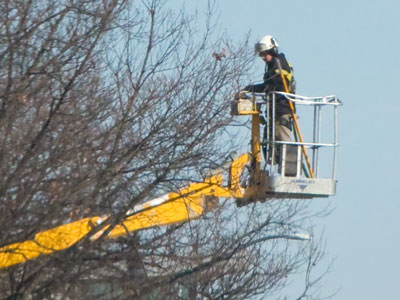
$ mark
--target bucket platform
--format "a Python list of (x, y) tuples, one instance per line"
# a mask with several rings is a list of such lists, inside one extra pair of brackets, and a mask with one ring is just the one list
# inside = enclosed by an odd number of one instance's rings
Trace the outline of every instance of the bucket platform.
[[(299, 95), (281, 92), (273, 92), (266, 95), (262, 93), (252, 93), (242, 94), (243, 98), (232, 102), (232, 115), (252, 115), (252, 160), (251, 165), (255, 166), (252, 170), (250, 176), (250, 185), (254, 188), (248, 188), (244, 201), (266, 200), (271, 198), (306, 199), (317, 197), (328, 197), (336, 194), (336, 167), (338, 140), (338, 107), (342, 105), (341, 101), (334, 95), (319, 97), (307, 97)], [(280, 141), (275, 139), (275, 111), (277, 101), (290, 101), (296, 108), (296, 123), (299, 116), (305, 134), (304, 138), (299, 139), (300, 131), (292, 125), (292, 133), (293, 137), (291, 141)]]

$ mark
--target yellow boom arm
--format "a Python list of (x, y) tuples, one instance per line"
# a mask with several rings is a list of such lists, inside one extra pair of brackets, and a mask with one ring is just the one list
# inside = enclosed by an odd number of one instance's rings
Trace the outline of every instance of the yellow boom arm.
[[(161, 197), (136, 206), (132, 210), (128, 212), (122, 223), (115, 226), (109, 231), (106, 237), (111, 238), (126, 234), (131, 232), (156, 226), (162, 226), (175, 223), (183, 222), (198, 218), (202, 215), (207, 207), (205, 196), (242, 198), (244, 195), (244, 190), (240, 185), (240, 176), (243, 168), (249, 160), (249, 154), (244, 154), (232, 162), (230, 173), (230, 181), (227, 186), (223, 186), (223, 177), (221, 173), (208, 178), (203, 182), (197, 183), (193, 183), (177, 192), (170, 193)], [(110, 225), (104, 225), (108, 217), (96, 217), (85, 218), (78, 221), (56, 227), (36, 234), (32, 240), (11, 244), (0, 248), (0, 269), (24, 262), (42, 255), (50, 254), (54, 252), (66, 249), (72, 246), (90, 233), (98, 226), (103, 227), (91, 237), (92, 241), (98, 238), (108, 230)]]

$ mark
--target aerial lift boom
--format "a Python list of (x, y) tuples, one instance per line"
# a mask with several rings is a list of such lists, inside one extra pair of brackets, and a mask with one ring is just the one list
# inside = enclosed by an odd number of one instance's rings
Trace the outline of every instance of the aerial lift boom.
[[(337, 138), (337, 107), (342, 104), (335, 96), (319, 97), (304, 97), (287, 93), (273, 93), (267, 97), (263, 94), (247, 94), (242, 98), (234, 100), (231, 107), (233, 115), (246, 115), (251, 116), (252, 127), (251, 136), (251, 152), (244, 154), (233, 160), (230, 165), (228, 180), (224, 181), (223, 170), (207, 177), (203, 182), (192, 183), (180, 190), (135, 206), (127, 212), (121, 223), (113, 226), (111, 224), (112, 218), (108, 216), (97, 216), (86, 218), (37, 233), (31, 240), (10, 244), (0, 248), (0, 269), (12, 266), (40, 256), (49, 254), (69, 248), (83, 239), (114, 238), (135, 231), (158, 226), (163, 226), (191, 220), (201, 217), (207, 210), (214, 208), (218, 198), (235, 198), (238, 207), (256, 201), (263, 201), (274, 198), (300, 198), (327, 197), (335, 194), (336, 182), (335, 173)], [(270, 104), (274, 107), (276, 94), (282, 94), (289, 102), (314, 107), (314, 136), (312, 142), (297, 141), (293, 142), (269, 141), (261, 141), (260, 134), (261, 106)], [(313, 168), (318, 171), (318, 150), (322, 147), (330, 147), (334, 149), (332, 178), (323, 178), (304, 176), (313, 172), (309, 164), (309, 172), (301, 172), (302, 162), (306, 146), (313, 151)], [(321, 119), (321, 106), (334, 107), (334, 142), (321, 144), (319, 126)], [(297, 147), (297, 170), (295, 177), (285, 177), (285, 150), (288, 145)], [(263, 169), (261, 150), (263, 146), (274, 154), (278, 146), (282, 149), (282, 159), (279, 163), (280, 174), (276, 174), (276, 164), (265, 162)], [(248, 181), (242, 186), (242, 173), (246, 168), (250, 172)], [(275, 121), (263, 128), (273, 131)], [(272, 111), (272, 120), (275, 115)]]
[(122, 223), (115, 225), (111, 230), (108, 222), (110, 218), (106, 216), (97, 216), (86, 218), (37, 233), (32, 240), (11, 244), (0, 248), (0, 269), (24, 262), (33, 258), (69, 248), (85, 237), (90, 236), (91, 241), (97, 239), (103, 235), (107, 238), (113, 238), (131, 232), (156, 226), (162, 226), (192, 220), (198, 218), (209, 208), (213, 205), (213, 199), (221, 197), (240, 198), (244, 196), (244, 190), (240, 185), (240, 173), (249, 160), (249, 154), (243, 154), (232, 162), (230, 169), (230, 177), (228, 184), (224, 186), (222, 172), (206, 178), (204, 182), (193, 183), (177, 192), (170, 193), (142, 204), (136, 205), (133, 209), (128, 211)]

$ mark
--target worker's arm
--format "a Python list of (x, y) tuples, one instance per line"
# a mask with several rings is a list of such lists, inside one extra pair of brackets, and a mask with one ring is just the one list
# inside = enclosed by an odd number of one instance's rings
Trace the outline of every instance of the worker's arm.
[(259, 93), (265, 92), (266, 86), (266, 84), (264, 83), (259, 83), (261, 84), (250, 85), (246, 86), (243, 90), (245, 91)]

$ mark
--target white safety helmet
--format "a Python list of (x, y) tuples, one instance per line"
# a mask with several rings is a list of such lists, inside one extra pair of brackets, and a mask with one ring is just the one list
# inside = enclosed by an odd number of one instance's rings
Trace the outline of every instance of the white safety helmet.
[(278, 43), (276, 39), (269, 35), (264, 35), (255, 45), (255, 49), (256, 53), (260, 55), (260, 53), (265, 52), (271, 52), (271, 53), (276, 55), (278, 52)]

